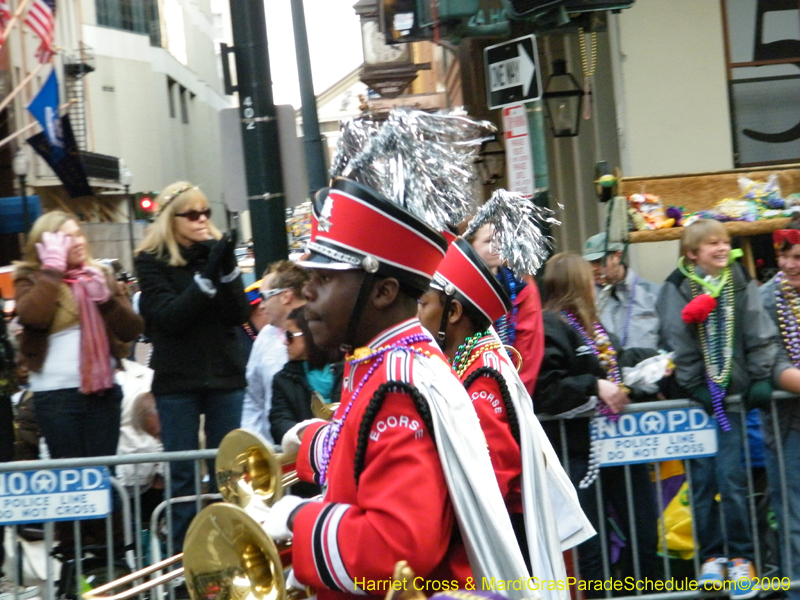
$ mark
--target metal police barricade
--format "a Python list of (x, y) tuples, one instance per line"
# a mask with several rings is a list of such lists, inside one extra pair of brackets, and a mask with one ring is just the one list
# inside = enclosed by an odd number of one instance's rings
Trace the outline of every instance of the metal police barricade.
[[(114, 478), (106, 475), (113, 465), (158, 462), (193, 461), (196, 474), (200, 474), (201, 462), (215, 457), (216, 449), (189, 452), (127, 455), (110, 457), (31, 461), (0, 464), (0, 514), (4, 515), (3, 523), (43, 520), (63, 500), (70, 518), (86, 519), (94, 509), (100, 515), (112, 505), (108, 483), (117, 490), (124, 523), (131, 524), (134, 533), (125, 535), (126, 561), (131, 570), (137, 570), (163, 555), (172, 556), (168, 535), (165, 551), (152, 537), (149, 552), (140, 534), (143, 529), (139, 484), (129, 488), (114, 485)], [(630, 465), (643, 462), (652, 464), (662, 547), (666, 539), (661, 460), (708, 455), (714, 446), (707, 417), (697, 404), (688, 400), (672, 400), (629, 405), (614, 425), (605, 421), (599, 429), (605, 463), (623, 467), (625, 495), (630, 516), (632, 556), (634, 579), (641, 579), (634, 519), (636, 504), (630, 478)], [(800, 542), (792, 539), (788, 519), (779, 520), (782, 542), (780, 548), (766, 552), (766, 541), (759, 536), (758, 524), (766, 511), (757, 509), (750, 443), (745, 435), (744, 467), (747, 472), (748, 503), (755, 547), (755, 563), (762, 580), (773, 575), (780, 555), (792, 557)], [(106, 539), (104, 572), (97, 582), (85, 582), (79, 526), (75, 524), (76, 540), (75, 586), (91, 587), (115, 577), (114, 541), (110, 516), (106, 516)], [(646, 600), (708, 597), (703, 590), (670, 591), (662, 583), (661, 587), (618, 592), (615, 597), (633, 597)], [(778, 473), (778, 488), (782, 506), (788, 507), (787, 477), (797, 477), (798, 465), (786, 461), (782, 445), (776, 442), (774, 450)], [(166, 500), (154, 510), (149, 527), (156, 528), (163, 513), (168, 533), (171, 527), (170, 508), (173, 501), (194, 501), (198, 509), (209, 496), (203, 494), (197, 477), (196, 496)], [(780, 409), (786, 402), (797, 402), (797, 396), (775, 391), (768, 413), (771, 417), (773, 440), (780, 440), (787, 424), (780, 419)], [(44, 555), (46, 576), (37, 575), (47, 583), (45, 599), (56, 599), (54, 563), (49, 557), (52, 547), (52, 526), (46, 524)], [(609, 581), (614, 571), (607, 550), (610, 533), (604, 508), (600, 501), (600, 526), (597, 531), (602, 543), (604, 577)], [(783, 579), (770, 579), (784, 594), (786, 586), (795, 593), (800, 587), (800, 575), (790, 560), (784, 563)], [(569, 456), (563, 420), (540, 415), (541, 421), (557, 422), (562, 435), (560, 451), (565, 468), (569, 471)], [(725, 400), (730, 418), (745, 420), (740, 399), (732, 396)], [(692, 475), (690, 464), (685, 462), (688, 508), (693, 524), (698, 518), (691, 503)], [(664, 582), (685, 574), (675, 573), (667, 552), (662, 552)], [(693, 580), (699, 569), (699, 559), (695, 550), (687, 578)], [(170, 468), (165, 468), (164, 497), (171, 498)], [(174, 597), (172, 587), (167, 594), (157, 591), (151, 598)], [(597, 497), (603, 498), (602, 480), (595, 481)], [(22, 557), (17, 549), (12, 557), (15, 565), (21, 565)], [(96, 497), (99, 493), (106, 494), (108, 505)], [(75, 589), (65, 594), (75, 598), (81, 590)], [(572, 549), (573, 562), (577, 565), (578, 551)], [(605, 589), (599, 595), (612, 596), (612, 589)], [(591, 418), (595, 413), (588, 413), (574, 418)], [(696, 550), (696, 541), (692, 535), (691, 547)], [(55, 475), (34, 475), (50, 471)]]
[[(622, 466), (624, 470), (624, 492), (627, 504), (629, 537), (625, 542), (631, 546), (633, 582), (613, 579), (615, 573), (609, 553), (612, 521), (606, 511), (602, 478), (598, 477), (594, 484), (598, 501), (599, 524), (598, 533), (601, 543), (603, 578), (611, 583), (600, 591), (594, 589), (593, 596), (652, 600), (659, 599), (696, 598), (710, 595), (708, 591), (701, 588), (689, 589), (687, 585), (700, 571), (697, 542), (693, 527), (689, 544), (692, 569), (688, 572), (674, 572), (667, 545), (668, 540), (664, 517), (665, 510), (662, 462), (677, 459), (683, 462), (687, 491), (683, 497), (673, 501), (682, 502), (690, 515), (690, 523), (694, 524), (703, 515), (697, 515), (691, 500), (693, 485), (691, 467), (688, 459), (716, 455), (717, 443), (714, 421), (696, 402), (689, 400), (666, 400), (629, 404), (614, 421), (590, 411), (572, 418), (598, 418), (597, 433), (600, 467)], [(755, 504), (761, 494), (754, 481), (751, 441), (744, 435), (743, 467), (747, 474), (747, 500), (754, 544), (756, 569), (762, 586), (762, 596), (775, 592), (797, 594), (800, 589), (800, 577), (793, 554), (800, 548), (800, 532), (792, 540), (789, 518), (777, 519), (781, 538), (780, 548), (770, 548), (771, 554), (765, 555), (765, 540), (761, 539), (769, 508)], [(651, 464), (657, 505), (659, 540), (664, 577), (661, 582), (643, 582), (639, 556), (635, 517), (637, 504), (631, 481), (630, 466), (643, 463)], [(782, 403), (799, 401), (796, 395), (775, 391), (769, 409), (757, 412), (770, 416), (773, 451), (779, 474), (777, 485), (784, 515), (792, 513), (787, 492), (787, 476), (797, 477), (798, 464), (785, 464), (781, 430), (789, 426), (779, 418)], [(558, 423), (561, 443), (557, 449), (568, 474), (570, 467), (566, 420), (548, 415), (537, 415), (542, 422)], [(725, 400), (730, 419), (741, 419), (743, 431), (748, 430), (740, 396), (729, 396)], [(578, 571), (579, 548), (572, 548), (571, 555), (578, 587), (580, 583)], [(724, 590), (711, 594), (728, 596)], [(783, 569), (778, 578), (779, 564)]]
[[(25, 461), (0, 463), (0, 524), (15, 532), (23, 524), (44, 523), (43, 542), (25, 542), (17, 539), (8, 547), (11, 551), (8, 571), (16, 583), (20, 583), (24, 565), (44, 587), (42, 597), (51, 600), (58, 598), (79, 598), (80, 594), (131, 571), (139, 569), (150, 562), (148, 554), (158, 556), (161, 551), (156, 533), (158, 522), (154, 519), (150, 526), (150, 543), (147, 547), (143, 540), (144, 527), (141, 500), (142, 488), (137, 479), (133, 486), (125, 487), (110, 474), (113, 466), (125, 464), (164, 463), (164, 500), (152, 511), (165, 521), (167, 532), (171, 531), (171, 508), (173, 502), (195, 502), (198, 510), (204, 500), (221, 498), (219, 494), (202, 494), (198, 476), (195, 497), (171, 498), (171, 481), (169, 464), (178, 461), (193, 461), (196, 476), (201, 472), (200, 463), (216, 457), (216, 449), (184, 452), (137, 454), (102, 457)], [(93, 519), (105, 519), (104, 542), (101, 546), (85, 546), (81, 536), (80, 522)], [(59, 545), (59, 554), (54, 553), (54, 523), (58, 521), (73, 521), (74, 544), (69, 549)], [(115, 531), (112, 521), (112, 509), (120, 515), (121, 531)], [(171, 536), (167, 535), (167, 551), (171, 553)], [(61, 566), (56, 561), (56, 556), (60, 556)]]

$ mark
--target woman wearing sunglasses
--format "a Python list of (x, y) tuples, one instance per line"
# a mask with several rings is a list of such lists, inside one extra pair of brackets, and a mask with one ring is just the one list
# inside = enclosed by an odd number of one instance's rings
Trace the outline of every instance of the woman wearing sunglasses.
[[(152, 386), (161, 422), (162, 440), (166, 451), (194, 450), (199, 447), (198, 433), (201, 413), (205, 415), (206, 447), (215, 448), (226, 434), (240, 425), (245, 384), (245, 361), (236, 329), (248, 319), (249, 307), (234, 254), (235, 238), (229, 234), (222, 235), (210, 219), (211, 212), (207, 198), (199, 188), (187, 182), (177, 182), (166, 187), (156, 199), (160, 211), (138, 249), (135, 262), (141, 291), (140, 311), (146, 322), (146, 334), (154, 346), (149, 366), (155, 371)], [(193, 495), (201, 491), (191, 462), (173, 462), (171, 475), (173, 496)], [(172, 530), (173, 552), (181, 551), (184, 536), (195, 511), (195, 503), (178, 503), (173, 505)], [(211, 491), (217, 491), (212, 477)]]

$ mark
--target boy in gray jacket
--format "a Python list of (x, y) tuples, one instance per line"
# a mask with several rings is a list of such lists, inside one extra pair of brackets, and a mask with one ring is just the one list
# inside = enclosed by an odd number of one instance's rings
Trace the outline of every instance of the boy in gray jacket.
[[(681, 242), (683, 256), (661, 289), (657, 304), (662, 345), (674, 352), (675, 374), (678, 384), (717, 420), (718, 455), (690, 460), (695, 508), (695, 530), (703, 563), (698, 581), (704, 589), (720, 589), (725, 578), (735, 583), (730, 587), (730, 600), (742, 600), (759, 595), (758, 580), (753, 563), (754, 551), (747, 499), (747, 477), (742, 461), (744, 428), (743, 415), (723, 405), (726, 394), (742, 394), (746, 410), (769, 402), (771, 395), (771, 375), (776, 353), (775, 343), (776, 329), (763, 307), (756, 285), (739, 265), (731, 262), (730, 238), (724, 226), (716, 220), (700, 220), (684, 229)], [(730, 561), (726, 555), (719, 505), (714, 499), (717, 493), (721, 494)]]

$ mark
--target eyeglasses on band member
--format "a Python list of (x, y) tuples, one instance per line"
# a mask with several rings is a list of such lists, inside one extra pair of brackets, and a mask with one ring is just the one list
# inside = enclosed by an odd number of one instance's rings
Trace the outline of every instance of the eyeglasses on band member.
[(258, 291), (261, 297), (261, 301), (264, 302), (268, 301), (271, 298), (284, 292), (288, 290), (288, 288), (277, 288), (264, 291)]
[(174, 214), (177, 217), (182, 217), (187, 219), (191, 221), (198, 221), (202, 215), (209, 219), (210, 219), (212, 213), (211, 208), (207, 208), (204, 210), (199, 211), (197, 210), (190, 210), (183, 212)]

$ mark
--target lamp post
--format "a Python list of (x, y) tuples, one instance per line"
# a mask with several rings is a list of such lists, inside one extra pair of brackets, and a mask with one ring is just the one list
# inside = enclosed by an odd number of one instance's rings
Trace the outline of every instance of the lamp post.
[(26, 152), (20, 148), (15, 155), (12, 161), (12, 167), (14, 174), (19, 178), (20, 190), (22, 201), (23, 231), (26, 241), (29, 225), (28, 201), (26, 187), (26, 180), (29, 170), (29, 160)]
[(135, 244), (134, 233), (135, 208), (129, 192), (133, 176), (131, 171), (127, 166), (123, 166), (120, 170), (120, 182), (124, 188), (124, 193), (128, 204), (129, 216), (129, 236), (131, 263), (131, 273), (133, 270), (133, 264)]
[(552, 72), (545, 85), (543, 96), (547, 116), (550, 122), (551, 129), (554, 137), (574, 137), (578, 135), (582, 103), (584, 92), (572, 74), (567, 72), (566, 61), (562, 59), (555, 59), (552, 65)]
[(505, 175), (505, 152), (502, 144), (496, 137), (486, 141), (482, 144), (477, 158), (474, 162), (483, 185), (492, 185)]

